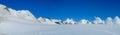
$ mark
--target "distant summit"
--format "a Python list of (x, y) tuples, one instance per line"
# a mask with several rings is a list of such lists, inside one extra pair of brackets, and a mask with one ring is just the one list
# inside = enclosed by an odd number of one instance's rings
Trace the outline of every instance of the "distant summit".
[(17, 11), (11, 8), (8, 8), (8, 7), (1, 4), (0, 5), (0, 17), (4, 16), (5, 17), (10, 17), (10, 16), (23, 18), (31, 20), (36, 20), (36, 19), (32, 13), (30, 11), (26, 10), (19, 10)]

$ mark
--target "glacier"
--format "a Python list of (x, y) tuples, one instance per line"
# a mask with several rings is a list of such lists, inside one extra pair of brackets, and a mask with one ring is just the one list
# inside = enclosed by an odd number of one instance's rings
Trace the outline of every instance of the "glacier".
[(117, 16), (113, 19), (110, 17), (109, 17), (105, 20), (103, 20), (99, 17), (95, 17), (95, 20), (92, 22), (88, 20), (84, 19), (83, 19), (78, 22), (77, 22), (73, 19), (71, 19), (69, 18), (64, 21), (57, 19), (53, 19), (41, 17), (37, 19), (29, 10), (15, 10), (11, 8), (8, 8), (7, 6), (0, 4), (0, 35), (120, 35), (120, 24), (119, 26), (120, 22), (120, 18)]

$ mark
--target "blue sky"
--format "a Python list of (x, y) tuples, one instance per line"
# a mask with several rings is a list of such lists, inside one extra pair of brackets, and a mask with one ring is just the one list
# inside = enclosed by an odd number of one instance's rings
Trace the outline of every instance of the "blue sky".
[(2, 4), (14, 9), (19, 10), (30, 10), (36, 17), (37, 18), (41, 16), (45, 17), (48, 18), (46, 17), (52, 18), (65, 20), (67, 18), (72, 18), (76, 20), (84, 19), (93, 20), (94, 18), (94, 16), (101, 17), (103, 19), (108, 18), (106, 17), (110, 17), (114, 18), (116, 16), (120, 16), (120, 1), (118, 0), (0, 0), (0, 4)]

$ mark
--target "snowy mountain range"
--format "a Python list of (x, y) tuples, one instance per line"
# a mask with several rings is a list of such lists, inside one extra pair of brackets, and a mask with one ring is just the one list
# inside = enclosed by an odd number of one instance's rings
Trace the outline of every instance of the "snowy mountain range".
[(110, 17), (109, 17), (105, 20), (103, 20), (99, 17), (95, 17), (95, 20), (94, 21), (90, 21), (86, 19), (83, 19), (78, 22), (73, 19), (68, 18), (64, 21), (58, 19), (54, 19), (41, 17), (37, 19), (30, 11), (26, 10), (15, 10), (4, 5), (0, 4), (0, 35), (120, 35), (120, 24), (119, 26), (120, 22), (120, 18), (117, 16), (113, 19)]
[[(91, 22), (89, 20), (83, 19), (78, 22), (73, 20), (74, 19), (71, 19), (67, 18), (66, 20), (62, 22), (63, 21), (59, 20), (55, 19), (57, 20), (51, 19), (41, 17), (37, 20), (44, 24), (50, 23), (51, 24), (120, 24), (120, 19), (117, 15), (113, 20), (111, 17), (109, 17), (105, 20), (103, 20), (99, 17), (95, 17), (95, 20)], [(56, 23), (57, 22), (59, 23)]]
[(35, 19), (35, 17), (30, 11), (26, 10), (19, 10), (17, 11), (11, 8), (8, 8), (8, 7), (1, 4), (0, 5), (0, 17), (16, 17), (30, 20), (34, 20), (38, 21), (43, 24), (120, 24), (120, 19), (117, 15), (113, 20), (111, 17), (109, 17), (105, 20), (103, 20), (99, 17), (95, 17), (95, 20), (91, 22), (89, 20), (83, 19), (78, 22), (76, 21), (74, 21), (74, 19), (67, 18), (65, 21), (57, 20), (58, 19), (45, 18), (41, 17), (37, 19), (36, 17)]

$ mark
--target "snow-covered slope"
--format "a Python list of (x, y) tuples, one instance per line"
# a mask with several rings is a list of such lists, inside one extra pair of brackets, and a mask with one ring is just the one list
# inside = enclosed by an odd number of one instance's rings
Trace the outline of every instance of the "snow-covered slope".
[(104, 24), (105, 23), (101, 18), (97, 17), (95, 17), (95, 19), (93, 23), (96, 24)]
[(10, 15), (10, 13), (7, 9), (7, 7), (1, 4), (0, 5), (0, 16), (6, 16)]
[(113, 19), (110, 17), (108, 17), (105, 22), (107, 24), (113, 24)]
[[(36, 21), (33, 21), (21, 18), (15, 17), (8, 17), (10, 18), (5, 17), (1, 17), (2, 19), (1, 23), (0, 24), (0, 35), (19, 35), (20, 34), (32, 32), (37, 31), (41, 28), (39, 28), (40, 26), (39, 27), (40, 24), (40, 23)], [(25, 35), (26, 34), (24, 34), (24, 35)]]
[(67, 18), (63, 23), (66, 24), (76, 24), (76, 22), (72, 19)]
[(38, 21), (43, 24), (107, 24), (111, 25), (116, 24), (120, 25), (120, 19), (117, 15), (113, 20), (111, 17), (109, 17), (105, 20), (103, 20), (99, 17), (95, 17), (95, 20), (94, 21), (90, 21), (86, 19), (83, 19), (78, 22), (72, 19), (67, 18), (66, 20), (62, 22), (61, 20), (57, 20), (53, 19), (45, 18), (42, 17), (38, 18)]
[(62, 20), (53, 19), (40, 17), (39, 19), (38, 17), (38, 21), (43, 24), (64, 24), (60, 21)]
[(9, 11), (11, 15), (9, 16), (16, 16), (17, 17), (21, 15), (15, 10), (11, 8), (8, 8)]
[(113, 22), (115, 23), (113, 24), (120, 24), (120, 18), (117, 16), (115, 17)]
[[(33, 14), (31, 13), (27, 10), (19, 10), (17, 11), (11, 8), (9, 8), (5, 6), (0, 4), (0, 35), (120, 35), (120, 24), (119, 26), (120, 22), (120, 18), (118, 16), (114, 18), (116, 19), (112, 20), (112, 18), (107, 18), (107, 20), (105, 21), (102, 20), (98, 17), (95, 18), (97, 19), (93, 22), (96, 24), (91, 24), (93, 23), (87, 20), (81, 20), (80, 23), (82, 24), (76, 24), (77, 22), (72, 19), (68, 19), (62, 22), (61, 20), (46, 18), (40, 17), (37, 21)], [(59, 24), (64, 24), (62, 25), (57, 25)], [(110, 22), (111, 25), (109, 25)], [(73, 24), (71, 25), (68, 24)], [(105, 24), (106, 22), (107, 24)], [(111, 24), (112, 23), (114, 24)], [(65, 24), (67, 25), (64, 25)]]
[(120, 26), (118, 25), (107, 25), (93, 24), (85, 24), (71, 25), (63, 25), (49, 24), (40, 24), (39, 22), (33, 21), (32, 21), (25, 19), (13, 17), (8, 18), (2, 17), (0, 17), (2, 21), (1, 20), (0, 27), (0, 35), (120, 35)]
[(24, 18), (30, 20), (36, 20), (36, 19), (32, 13), (30, 11), (26, 10), (19, 10), (17, 11), (11, 8), (5, 6), (1, 4), (0, 5), (0, 17), (10, 17), (8, 16), (17, 17)]
[(36, 20), (35, 16), (29, 11), (27, 10), (19, 10), (18, 13), (24, 18), (32, 20)]
[(40, 23), (45, 22), (45, 19), (43, 17), (39, 17), (38, 20)]
[(93, 24), (91, 22), (85, 19), (83, 19), (78, 23), (81, 24)]
[(95, 24), (97, 25), (91, 24), (85, 24), (71, 25), (62, 25), (48, 24), (33, 24), (35, 23), (31, 24), (25, 24), (28, 22), (21, 23), (8, 21), (7, 22), (3, 22), (0, 24), (1, 34), (6, 35), (120, 35), (120, 26), (118, 25), (103, 25), (97, 24), (99, 25)]

